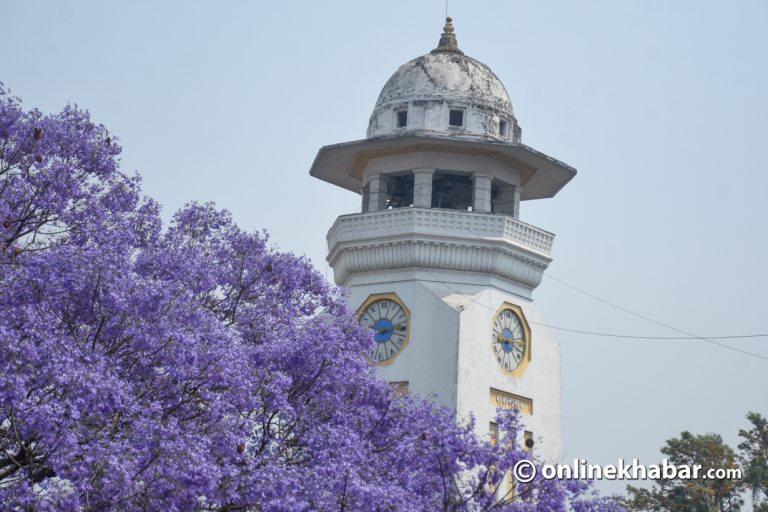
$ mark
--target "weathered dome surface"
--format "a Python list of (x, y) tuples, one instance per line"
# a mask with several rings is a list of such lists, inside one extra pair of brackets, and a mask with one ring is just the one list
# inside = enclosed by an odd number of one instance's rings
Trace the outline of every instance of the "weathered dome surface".
[(376, 104), (376, 108), (386, 107), (394, 103), (423, 100), (430, 101), (436, 100), (469, 102), (473, 104), (485, 106), (512, 115), (512, 106), (504, 86), (488, 66), (466, 55), (450, 52), (437, 52), (423, 55), (401, 66), (384, 85)]
[[(395, 135), (406, 132), (501, 140), (519, 142), (519, 131), (508, 94), (502, 83), (488, 66), (464, 54), (458, 47), (450, 18), (448, 18), (438, 47), (431, 52), (405, 63), (392, 75), (381, 91), (369, 123), (368, 138)], [(451, 123), (450, 113), (451, 109), (463, 111), (461, 124)], [(407, 111), (407, 122), (403, 123), (403, 118), (398, 119), (397, 112)]]

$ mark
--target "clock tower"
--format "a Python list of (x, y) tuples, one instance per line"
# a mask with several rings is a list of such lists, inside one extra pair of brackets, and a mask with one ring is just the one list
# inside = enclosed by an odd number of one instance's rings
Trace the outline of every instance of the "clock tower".
[(534, 439), (536, 454), (549, 461), (562, 457), (560, 366), (559, 346), (531, 298), (550, 262), (554, 234), (519, 220), (520, 201), (553, 197), (576, 173), (575, 169), (521, 143), (521, 131), (504, 85), (486, 65), (464, 54), (458, 46), (451, 18), (447, 20), (437, 48), (402, 65), (384, 85), (370, 118), (366, 139), (321, 147), (309, 174), (362, 196), (361, 213), (339, 216), (328, 233), (328, 261), (333, 269), (336, 283), (349, 289), (349, 300), (361, 323), (372, 328), (374, 340), (369, 355), (380, 376), (407, 391), (431, 397), (464, 419), (474, 413), (479, 434), (493, 436), (495, 411), (499, 408), (519, 408), (525, 427), (524, 437)]

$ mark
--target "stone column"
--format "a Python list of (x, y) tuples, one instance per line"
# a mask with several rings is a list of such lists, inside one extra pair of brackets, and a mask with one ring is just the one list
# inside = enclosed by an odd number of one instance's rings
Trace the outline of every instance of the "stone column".
[(429, 208), (431, 207), (432, 199), (432, 180), (435, 169), (427, 168), (420, 169), (413, 169), (414, 179), (414, 207)]
[(512, 185), (504, 185), (499, 187), (499, 194), (495, 202), (495, 212), (511, 216), (515, 218), (519, 218), (519, 211), (520, 191), (519, 187)]
[(386, 187), (386, 182), (382, 178), (380, 174), (375, 174), (370, 176), (368, 183), (368, 212), (373, 212), (383, 210), (386, 208), (386, 196), (387, 192)]
[(480, 212), (491, 212), (491, 196), (492, 176), (479, 173), (474, 173), (474, 200), (473, 211)]
[(519, 216), (519, 212), (520, 200), (521, 190), (519, 186), (515, 186), (513, 193), (514, 200), (513, 207), (513, 217), (517, 219)]

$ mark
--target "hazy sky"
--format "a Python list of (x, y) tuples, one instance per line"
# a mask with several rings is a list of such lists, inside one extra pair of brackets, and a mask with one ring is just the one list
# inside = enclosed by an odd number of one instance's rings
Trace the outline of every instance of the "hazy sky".
[[(523, 142), (579, 169), (576, 178), (553, 199), (522, 203), (521, 219), (557, 234), (551, 276), (638, 313), (704, 337), (768, 333), (768, 202), (768, 65), (768, 1), (562, 1), (452, 0), (450, 7), (461, 49), (490, 66), (505, 84), (523, 130)], [(54, 112), (76, 101), (122, 140), (124, 170), (143, 174), (145, 191), (163, 204), (166, 219), (187, 200), (211, 200), (232, 211), (239, 224), (250, 229), (267, 229), (278, 247), (308, 256), (325, 274), (325, 234), (337, 215), (359, 210), (359, 197), (308, 176), (309, 168), (320, 146), (364, 138), (368, 119), (383, 84), (401, 64), (435, 47), (443, 24), (444, 1), (330, 2), (181, 1), (87, 2), (0, 0), (0, 80), (28, 106)], [(734, 448), (748, 410), (768, 414), (768, 360), (730, 351), (699, 340), (628, 340), (555, 331), (561, 344), (567, 458), (582, 457), (593, 463), (613, 463), (620, 457), (654, 463), (664, 440), (683, 431), (720, 433)], [(680, 335), (602, 304), (547, 277), (534, 295), (550, 325), (579, 330), (649, 336)], [(768, 358), (768, 337), (722, 342)], [(625, 483), (605, 483), (603, 489), (622, 490)]]

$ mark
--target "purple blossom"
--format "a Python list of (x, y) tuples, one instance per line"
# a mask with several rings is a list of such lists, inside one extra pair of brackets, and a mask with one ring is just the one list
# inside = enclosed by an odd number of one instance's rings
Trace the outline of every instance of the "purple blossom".
[(208, 204), (189, 203), (163, 230), (155, 201), (141, 196), (140, 179), (120, 173), (118, 139), (74, 105), (53, 116), (26, 110), (0, 86), (0, 509), (5, 510), (399, 510), (480, 510), (547, 511), (606, 512), (621, 510), (613, 501), (593, 496), (586, 484), (540, 480), (499, 504), (491, 488), (515, 462), (531, 456), (511, 442), (521, 430), (517, 416), (506, 412), (498, 418), (503, 437), (495, 446), (475, 435), (472, 424), (456, 424), (451, 413), (419, 397), (399, 395), (375, 376), (364, 355), (372, 340), (344, 304), (344, 292), (328, 285), (306, 259), (271, 249), (266, 235), (241, 231), (228, 213)]

